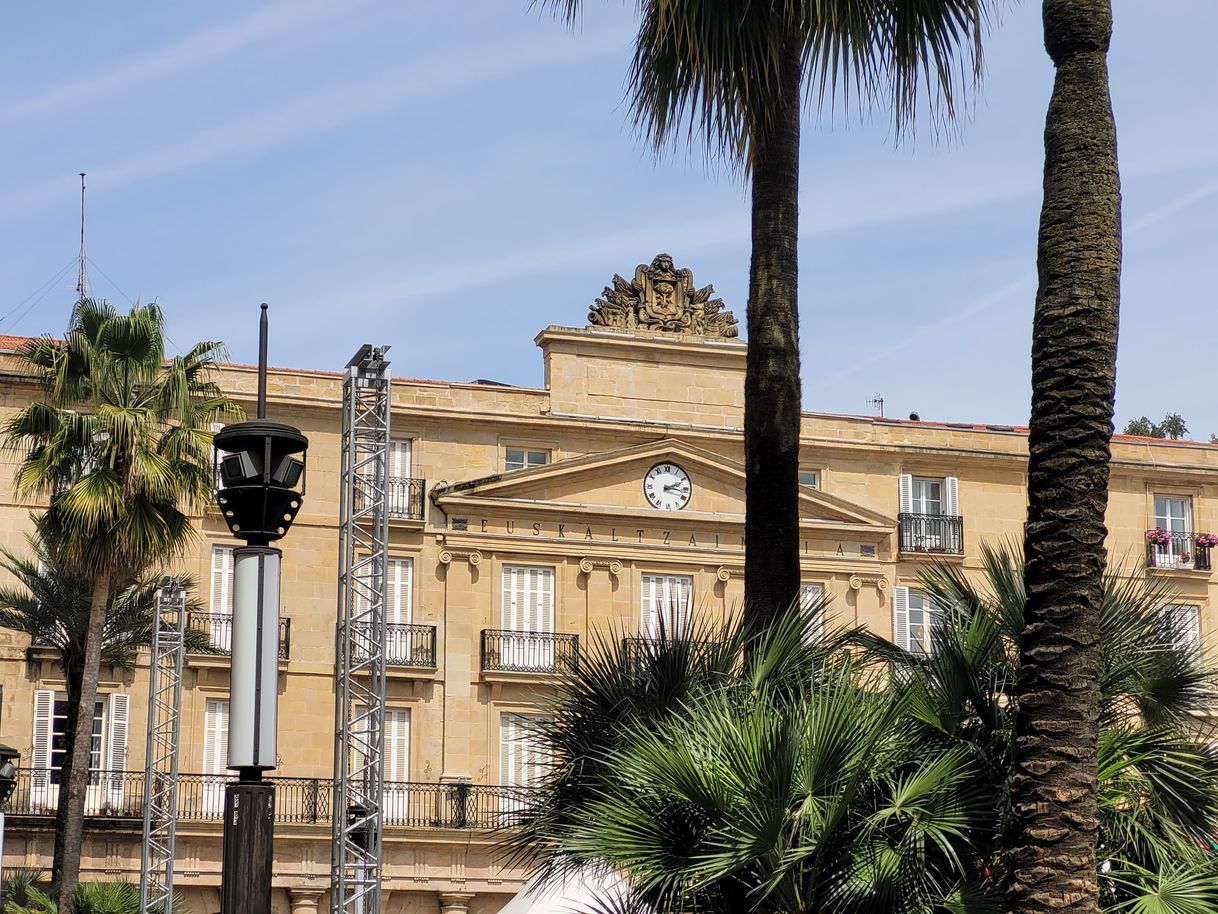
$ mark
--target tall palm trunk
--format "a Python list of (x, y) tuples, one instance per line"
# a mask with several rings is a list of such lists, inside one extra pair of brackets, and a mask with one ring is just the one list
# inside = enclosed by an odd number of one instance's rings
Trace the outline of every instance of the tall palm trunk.
[(84, 826), (84, 814), (91, 756), (93, 709), (96, 701), (104, 627), (112, 577), (109, 570), (101, 570), (94, 581), (80, 685), (77, 725), (72, 738), (72, 750), (64, 785), (60, 787), (67, 792), (66, 806), (61, 799), (64, 850), (59, 888), (59, 911), (68, 914), (72, 911), (72, 901), (79, 878)]
[(1111, 32), (1111, 0), (1043, 0), (1045, 47), (1057, 70), (1045, 128), (1044, 198), (1038, 240), (1039, 283), (1032, 341), (1032, 406), (1029, 440), (1028, 520), (1025, 535), (1027, 602), (1018, 687), (1017, 766), (1013, 784), (1015, 823), (1010, 856), (1013, 872), (1008, 899), (1011, 914), (1099, 912), (1095, 846), (1098, 826), (1096, 750), (1100, 704), (1099, 611), (1113, 413), (1121, 251), (1119, 176), (1106, 59)]
[(745, 386), (744, 446), (746, 479), (745, 552), (745, 616), (753, 627), (763, 626), (796, 600), (800, 581), (799, 554), (798, 468), (801, 409), (797, 292), (798, 200), (801, 68), (799, 35), (791, 33), (782, 47), (781, 86), (770, 101), (773, 107), (754, 140), (752, 170), (752, 251), (747, 311), (748, 341)]
[[(83, 673), (83, 659), (78, 658), (65, 664), (65, 693), (66, 701), (65, 732), (67, 739), (62, 769), (65, 774), (71, 769), (71, 761), (74, 755), (73, 746), (80, 716), (81, 705), (80, 701)], [(56, 824), (52, 872), (53, 879), (57, 880), (62, 872), (65, 849), (64, 831), (68, 820), (68, 791), (61, 788), (57, 801)], [(91, 733), (93, 713), (89, 713), (89, 728)]]

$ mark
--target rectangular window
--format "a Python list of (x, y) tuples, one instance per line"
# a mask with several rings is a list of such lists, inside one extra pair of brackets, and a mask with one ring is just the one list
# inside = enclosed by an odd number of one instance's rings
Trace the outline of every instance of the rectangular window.
[(939, 479), (919, 477), (914, 477), (912, 481), (912, 513), (927, 515), (942, 515), (942, 498), (943, 480)]
[(234, 563), (233, 548), (226, 546), (213, 546), (211, 558), (211, 587), (209, 608), (208, 627), (211, 643), (215, 647), (225, 651), (231, 651)]
[(500, 717), (500, 781), (505, 786), (521, 787), (536, 784), (547, 772), (551, 755), (547, 744), (537, 727), (546, 721), (545, 715), (512, 713), (502, 713)]
[(501, 628), (508, 631), (538, 633), (550, 633), (554, 631), (554, 569), (548, 567), (505, 565), (502, 573)]
[(204, 723), (203, 780), (201, 800), (204, 812), (215, 815), (223, 812), (225, 785), (230, 776), (227, 766), (228, 753), (229, 700), (224, 699), (207, 699), (205, 706)]
[(1201, 648), (1201, 614), (1199, 605), (1191, 604), (1168, 604), (1163, 607), (1163, 612), (1170, 622), (1178, 644), (1191, 652), (1199, 652)]
[(823, 605), (824, 587), (818, 583), (803, 583), (800, 589), (800, 604), (801, 612), (811, 620), (806, 630), (806, 635), (809, 643), (818, 643), (823, 639), (825, 616), (825, 609)]
[(659, 638), (662, 633), (668, 636), (687, 633), (692, 623), (693, 580), (691, 576), (643, 574), (641, 578), (641, 630), (643, 637)]
[(954, 517), (959, 515), (958, 496), (958, 479), (954, 477), (921, 477), (908, 474), (901, 474), (899, 482), (899, 513), (927, 516), (943, 516)]
[(819, 470), (801, 469), (798, 473), (798, 481), (800, 485), (806, 486), (815, 489), (819, 489)]
[(895, 587), (893, 596), (894, 630), (894, 644), (918, 656), (929, 656), (933, 650), (933, 633), (941, 624), (943, 615), (942, 610), (930, 596), (921, 591), (903, 587)]
[(387, 474), (390, 479), (406, 479), (412, 477), (412, 460), (413, 440), (408, 438), (389, 440)]
[(504, 467), (506, 471), (523, 469), (545, 465), (549, 463), (549, 451), (542, 449), (530, 449), (518, 447), (506, 447), (504, 453)]
[(1155, 515), (1155, 526), (1161, 527), (1171, 533), (1192, 533), (1192, 498), (1185, 496), (1176, 496), (1154, 495)]

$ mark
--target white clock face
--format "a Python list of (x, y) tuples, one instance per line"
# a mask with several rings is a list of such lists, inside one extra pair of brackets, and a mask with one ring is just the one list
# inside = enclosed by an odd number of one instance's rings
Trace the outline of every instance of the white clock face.
[(673, 511), (683, 509), (690, 501), (692, 485), (689, 475), (679, 466), (673, 463), (660, 463), (650, 469), (644, 479), (643, 486), (648, 502), (657, 509)]

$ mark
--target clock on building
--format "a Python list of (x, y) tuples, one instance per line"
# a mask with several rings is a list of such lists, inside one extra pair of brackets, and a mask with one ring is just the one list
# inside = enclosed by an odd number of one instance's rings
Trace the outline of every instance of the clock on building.
[(688, 503), (691, 496), (691, 481), (687, 472), (677, 464), (665, 462), (653, 466), (644, 477), (643, 487), (646, 498), (653, 507), (663, 510), (682, 510)]

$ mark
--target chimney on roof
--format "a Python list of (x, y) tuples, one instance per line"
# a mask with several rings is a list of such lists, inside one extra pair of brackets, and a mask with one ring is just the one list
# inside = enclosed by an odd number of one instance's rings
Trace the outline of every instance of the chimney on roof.
[(909, 421), (920, 421), (920, 415), (916, 412), (911, 412), (909, 415)]

